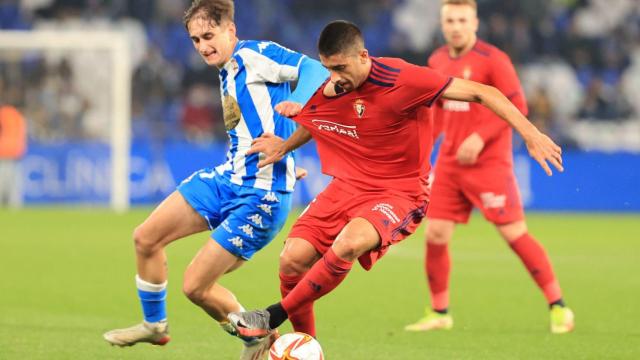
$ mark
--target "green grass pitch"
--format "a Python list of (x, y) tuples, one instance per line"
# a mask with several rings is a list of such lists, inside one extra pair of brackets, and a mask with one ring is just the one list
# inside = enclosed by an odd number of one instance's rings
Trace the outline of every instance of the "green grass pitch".
[[(548, 314), (544, 300), (517, 259), (489, 225), (476, 216), (468, 226), (460, 227), (453, 239), (452, 308), (456, 325), (452, 331), (433, 333), (405, 333), (401, 328), (419, 317), (425, 306), (427, 290), (423, 275), (423, 228), (394, 249), (368, 273), (357, 267), (337, 290), (320, 300), (316, 305), (318, 336), (328, 359), (640, 359), (640, 215), (580, 215), (556, 213), (552, 214), (533, 214), (528, 217), (531, 232), (545, 245), (553, 261), (568, 303), (576, 312), (577, 326), (573, 334), (557, 336), (548, 334)], [(0, 359), (237, 359), (240, 343), (224, 333), (198, 308), (190, 303), (181, 293), (182, 273), (196, 251), (209, 236), (202, 234), (176, 242), (168, 248), (170, 272), (168, 306), (172, 340), (166, 347), (154, 347), (143, 344), (124, 349), (108, 346), (101, 337), (104, 331), (133, 324), (142, 318), (134, 286), (134, 254), (130, 235), (133, 228), (147, 216), (149, 209), (137, 209), (123, 216), (100, 210), (31, 209), (22, 211), (0, 210)], [(222, 284), (232, 289), (247, 308), (263, 307), (279, 300), (276, 263), (285, 232), (244, 267), (223, 279)], [(281, 330), (290, 331), (288, 323)]]

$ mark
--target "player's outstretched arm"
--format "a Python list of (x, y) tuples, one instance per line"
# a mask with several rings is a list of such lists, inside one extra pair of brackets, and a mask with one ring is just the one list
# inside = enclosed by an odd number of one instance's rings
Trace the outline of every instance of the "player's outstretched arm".
[(301, 60), (299, 71), (298, 83), (295, 90), (288, 99), (276, 105), (274, 109), (280, 114), (287, 117), (292, 117), (299, 114), (304, 106), (316, 91), (325, 81), (329, 75), (329, 71), (316, 60), (306, 57)]
[(251, 148), (247, 151), (247, 155), (258, 153), (264, 154), (264, 157), (258, 163), (258, 167), (260, 168), (279, 161), (289, 152), (294, 150), (311, 140), (311, 135), (304, 127), (299, 126), (295, 132), (285, 141), (285, 140), (271, 133), (265, 133), (259, 137), (253, 140)]
[(548, 160), (556, 169), (563, 172), (562, 157), (562, 149), (547, 136), (539, 131), (499, 90), (494, 87), (467, 80), (455, 78), (445, 91), (442, 96), (447, 99), (460, 101), (477, 102), (487, 107), (512, 126), (523, 138), (531, 157), (537, 161), (550, 177), (553, 172), (547, 163)]

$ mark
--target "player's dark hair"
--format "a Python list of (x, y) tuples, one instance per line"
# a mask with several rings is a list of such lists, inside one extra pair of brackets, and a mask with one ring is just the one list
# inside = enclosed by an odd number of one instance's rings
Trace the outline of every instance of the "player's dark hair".
[(467, 5), (477, 10), (477, 4), (476, 0), (442, 0), (442, 6), (447, 5)]
[(220, 25), (222, 21), (234, 21), (234, 4), (233, 0), (194, 0), (191, 5), (186, 11), (183, 18), (183, 23), (188, 30), (188, 24), (193, 18), (202, 16), (204, 18), (214, 22), (216, 25)]
[(359, 28), (354, 24), (348, 21), (338, 20), (339, 21), (334, 21), (325, 26), (320, 35), (318, 42), (318, 50), (320, 55), (325, 56), (331, 56), (340, 53), (344, 53), (349, 50), (363, 48), (364, 46), (364, 42), (362, 34)]

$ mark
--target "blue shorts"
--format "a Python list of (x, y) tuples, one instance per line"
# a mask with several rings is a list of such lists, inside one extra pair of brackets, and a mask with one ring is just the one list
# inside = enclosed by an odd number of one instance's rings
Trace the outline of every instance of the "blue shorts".
[(292, 196), (289, 192), (268, 191), (234, 184), (216, 173), (214, 169), (207, 168), (197, 171), (179, 185), (177, 189), (191, 206), (202, 216), (206, 219), (209, 227), (212, 231), (211, 238), (218, 243), (229, 252), (243, 259), (248, 260), (259, 250), (266, 246), (274, 238), (284, 225), (291, 207)]

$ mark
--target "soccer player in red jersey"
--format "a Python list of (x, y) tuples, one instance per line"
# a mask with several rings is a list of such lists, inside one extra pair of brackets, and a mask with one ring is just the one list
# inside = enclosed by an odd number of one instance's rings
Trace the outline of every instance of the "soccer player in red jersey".
[[(498, 231), (519, 257), (548, 301), (551, 312), (551, 332), (556, 333), (569, 332), (573, 327), (573, 313), (564, 305), (561, 290), (545, 250), (528, 232), (518, 189), (513, 171), (512, 148), (512, 131), (497, 115), (475, 103), (445, 99), (437, 102), (434, 108), (434, 121), (443, 125), (444, 138), (435, 168), (435, 175), (427, 216), (428, 220), (425, 267), (431, 296), (431, 309), (427, 309), (425, 316), (417, 322), (406, 327), (407, 331), (424, 331), (438, 329), (450, 329), (453, 325), (453, 318), (448, 314), (450, 261), (448, 248), (456, 223), (466, 223), (474, 206), (480, 209), (486, 219), (494, 224)], [(447, 44), (434, 52), (428, 62), (429, 66), (447, 75), (471, 80), (496, 87), (523, 113), (527, 115), (527, 104), (515, 70), (508, 56), (497, 48), (477, 39), (476, 34), (478, 28), (477, 5), (475, 0), (442, 0), (441, 25)]]
[(330, 79), (317, 91), (301, 112), (275, 107), (286, 116), (292, 116), (301, 125), (287, 141), (273, 136), (263, 136), (255, 141), (251, 151), (264, 153), (265, 157), (258, 166), (270, 163), (313, 138), (316, 142), (323, 173), (334, 177), (326, 189), (314, 199), (292, 228), (281, 254), (280, 271), (282, 301), (262, 310), (229, 313), (229, 320), (243, 337), (264, 337), (290, 317), (295, 330), (315, 335), (313, 302), (337, 287), (348, 274), (356, 260), (368, 271), (386, 252), (390, 245), (399, 242), (415, 230), (424, 216), (428, 202), (428, 187), (429, 159), (432, 146), (431, 121), (420, 116), (420, 110), (431, 105), (441, 97), (452, 100), (480, 102), (499, 114), (522, 135), (532, 156), (551, 174), (547, 161), (562, 171), (561, 149), (531, 124), (506, 97), (495, 88), (466, 80), (447, 77), (429, 68), (409, 64), (400, 59), (369, 57), (359, 27), (344, 21), (336, 21), (327, 25), (322, 32), (318, 44), (321, 62), (331, 73)]

